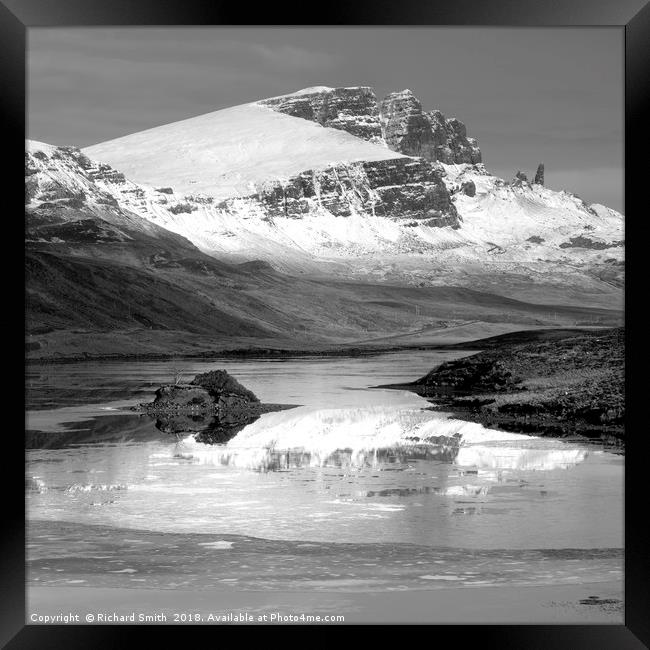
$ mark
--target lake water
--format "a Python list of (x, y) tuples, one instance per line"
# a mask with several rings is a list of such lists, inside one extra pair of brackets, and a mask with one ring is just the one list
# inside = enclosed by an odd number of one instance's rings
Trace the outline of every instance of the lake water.
[[(76, 586), (198, 590), (217, 587), (237, 591), (305, 590), (335, 592), (421, 591), (457, 587), (593, 584), (623, 579), (623, 458), (589, 445), (497, 432), (429, 410), (429, 402), (410, 392), (368, 388), (373, 385), (413, 380), (440, 363), (467, 353), (420, 351), (359, 358), (306, 358), (281, 360), (125, 362), (34, 365), (27, 369), (28, 395), (26, 473), (29, 586)], [(202, 445), (189, 434), (173, 435), (160, 432), (149, 417), (135, 414), (127, 408), (152, 399), (155, 388), (169, 380), (180, 365), (188, 378), (211, 369), (225, 368), (264, 402), (301, 405), (293, 409), (266, 414), (223, 445)]]

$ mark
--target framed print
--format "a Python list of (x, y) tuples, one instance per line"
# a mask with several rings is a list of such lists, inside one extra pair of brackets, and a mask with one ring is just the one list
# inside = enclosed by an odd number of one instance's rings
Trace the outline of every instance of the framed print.
[[(633, 339), (637, 248), (643, 246), (635, 200), (643, 190), (642, 135), (647, 93), (649, 9), (644, 3), (477, 3), (332, 6), (324, 24), (302, 24), (285, 8), (262, 9), (252, 25), (246, 11), (219, 3), (115, 4), (2, 0), (4, 104), (8, 151), (24, 158), (24, 442), (8, 436), (25, 458), (25, 491), (15, 496), (19, 514), (7, 517), (5, 647), (109, 645), (125, 633), (220, 625), (245, 626), (436, 625), (458, 638), (509, 647), (640, 648), (648, 644), (647, 545), (635, 500), (642, 493), (643, 429), (629, 424), (637, 409), (631, 372), (643, 339)], [(8, 186), (17, 198), (17, 167), (13, 156)]]

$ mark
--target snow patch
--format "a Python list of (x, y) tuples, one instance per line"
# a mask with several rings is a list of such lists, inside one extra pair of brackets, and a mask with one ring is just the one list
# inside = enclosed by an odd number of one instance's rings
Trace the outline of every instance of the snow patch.
[(269, 180), (286, 179), (306, 170), (323, 168), (333, 164), (364, 160), (371, 161), (404, 157), (379, 145), (362, 140), (344, 131), (324, 127), (313, 122), (283, 114), (261, 105), (251, 103), (222, 110), (151, 129), (88, 147), (83, 150), (89, 157), (110, 164), (135, 182), (155, 186), (170, 186), (179, 193), (203, 193), (219, 199), (249, 195), (255, 191), (255, 186)]

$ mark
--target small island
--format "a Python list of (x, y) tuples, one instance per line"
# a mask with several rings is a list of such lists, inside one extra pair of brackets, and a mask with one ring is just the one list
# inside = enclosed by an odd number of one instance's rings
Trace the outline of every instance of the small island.
[(263, 404), (256, 395), (241, 384), (225, 370), (216, 370), (196, 375), (189, 383), (182, 383), (179, 377), (175, 383), (164, 385), (157, 389), (154, 402), (140, 404), (135, 410), (139, 410), (156, 419), (156, 427), (166, 433), (195, 433), (195, 440), (208, 444), (225, 443), (246, 426), (255, 421), (264, 413), (292, 408), (296, 405)]

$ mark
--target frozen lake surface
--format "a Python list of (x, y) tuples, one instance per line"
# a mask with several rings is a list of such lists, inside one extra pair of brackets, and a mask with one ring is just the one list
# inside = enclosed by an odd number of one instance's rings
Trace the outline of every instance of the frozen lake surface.
[[(373, 385), (412, 380), (461, 353), (420, 351), (359, 358), (306, 358), (286, 360), (122, 362), (30, 366), (28, 372), (30, 410), (27, 416), (26, 490), (27, 494), (29, 585), (204, 589), (217, 585), (233, 590), (398, 591), (471, 586), (562, 585), (622, 581), (623, 564), (623, 458), (592, 446), (494, 431), (429, 410), (429, 402), (410, 392), (368, 388)], [(223, 445), (205, 445), (184, 434), (177, 436), (157, 431), (153, 420), (123, 409), (151, 399), (154, 389), (172, 378), (172, 368), (182, 366), (187, 376), (223, 367), (264, 402), (301, 405), (295, 409), (265, 414)]]

